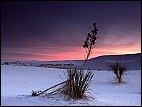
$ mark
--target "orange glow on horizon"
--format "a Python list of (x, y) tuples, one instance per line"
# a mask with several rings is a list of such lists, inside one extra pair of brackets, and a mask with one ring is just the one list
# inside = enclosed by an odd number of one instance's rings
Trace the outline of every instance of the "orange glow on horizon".
[[(36, 50), (37, 51), (41, 50), (40, 51), (40, 53), (35, 53), (37, 52), (32, 53), (30, 50), (30, 52), (27, 51), (27, 53), (31, 53), (32, 54), (30, 54), (26, 56), (7, 57), (7, 58), (13, 61), (18, 60), (33, 60), (48, 61), (52, 61), (69, 60), (85, 60), (85, 58), (87, 54), (84, 48), (79, 47), (73, 48), (70, 47), (70, 48), (66, 50), (68, 51), (64, 51), (54, 52), (50, 54), (46, 54), (45, 49), (42, 53), (42, 49)], [(139, 47), (132, 46), (130, 47), (125, 48), (127, 47), (125, 47), (121, 48), (123, 47), (119, 47), (115, 48), (117, 47), (105, 48), (107, 47), (97, 48), (97, 47), (93, 49), (92, 53), (88, 59), (93, 58), (104, 55), (113, 55), (128, 54), (141, 53), (140, 49), (139, 48)], [(23, 49), (21, 49), (20, 51), (19, 49), (19, 54), (24, 53)], [(42, 54), (43, 53), (45, 54)]]
[[(41, 54), (36, 57), (33, 56), (32, 58), (32, 56), (27, 58), (28, 59), (23, 58), (21, 59), (26, 60), (34, 60), (49, 61), (53, 61), (68, 60), (85, 60), (86, 53), (76, 52), (66, 52), (68, 53), (64, 52), (66, 53), (51, 54), (53, 55), (49, 54)], [(91, 55), (90, 55), (89, 59), (92, 58), (99, 56), (106, 55), (116, 55), (127, 54), (131, 54), (138, 53), (140, 52), (121, 51), (122, 50), (116, 51), (111, 51), (107, 53), (103, 52), (103, 50), (98, 51), (96, 50), (95, 52), (95, 49)], [(20, 59), (22, 58), (17, 58)]]

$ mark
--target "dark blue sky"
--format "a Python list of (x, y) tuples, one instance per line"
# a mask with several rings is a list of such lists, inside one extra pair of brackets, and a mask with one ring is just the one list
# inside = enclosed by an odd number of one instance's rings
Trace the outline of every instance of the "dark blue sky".
[(98, 39), (94, 50), (91, 57), (94, 57), (107, 54), (123, 54), (136, 53), (140, 52), (141, 48), (141, 1), (79, 1), (18, 1), (8, 1), (6, 2), (2, 2), (1, 6), (1, 30), (2, 60), (53, 60), (76, 59), (84, 59), (85, 51), (82, 47), (84, 41), (86, 37), (87, 33), (89, 33), (92, 28), (92, 23), (96, 22), (99, 30), (98, 33)]

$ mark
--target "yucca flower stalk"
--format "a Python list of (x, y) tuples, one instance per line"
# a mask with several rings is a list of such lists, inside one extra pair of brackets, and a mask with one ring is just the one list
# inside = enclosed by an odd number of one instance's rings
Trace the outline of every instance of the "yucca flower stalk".
[(93, 28), (89, 34), (88, 32), (88, 34), (85, 41), (84, 42), (83, 48), (87, 49), (86, 50), (87, 55), (85, 59), (85, 61), (83, 65), (84, 67), (92, 51), (96, 41), (97, 37), (96, 35), (97, 35), (98, 30), (96, 26), (96, 23), (93, 23)]

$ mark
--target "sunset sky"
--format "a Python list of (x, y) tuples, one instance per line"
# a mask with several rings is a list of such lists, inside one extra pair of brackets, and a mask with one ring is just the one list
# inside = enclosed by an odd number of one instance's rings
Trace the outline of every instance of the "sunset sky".
[(4, 0), (1, 4), (1, 60), (4, 61), (29, 60), (41, 60), (45, 61), (58, 60), (76, 60), (85, 59), (85, 50), (82, 46), (87, 35), (92, 29), (92, 23), (95, 22), (99, 30), (95, 47), (90, 57), (91, 58), (103, 55), (128, 54), (137, 53), (141, 53), (141, 2), (139, 1), (10, 1), (4, 2)]

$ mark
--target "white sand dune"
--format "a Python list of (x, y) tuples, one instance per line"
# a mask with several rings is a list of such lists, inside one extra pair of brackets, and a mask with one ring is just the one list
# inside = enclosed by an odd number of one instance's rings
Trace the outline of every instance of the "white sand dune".
[[(123, 77), (125, 82), (127, 83), (123, 84), (118, 84), (113, 81), (115, 75), (110, 71), (104, 70), (98, 71), (93, 69), (94, 75), (91, 85), (90, 83), (89, 91), (90, 95), (95, 99), (86, 100), (84, 99), (77, 101), (71, 100), (69, 101), (65, 99), (63, 95), (54, 95), (42, 96), (32, 97), (30, 96), (32, 91), (33, 90), (37, 90), (46, 89), (58, 83), (62, 82), (65, 78), (64, 74), (65, 70), (61, 69), (49, 68), (35, 67), (23, 66), (1, 65), (1, 105), (4, 106), (57, 106), (67, 106), (74, 105), (78, 106), (81, 105), (85, 105), (90, 106), (88, 105), (103, 106), (140, 106), (141, 104), (141, 70), (128, 70), (128, 73)], [(60, 77), (61, 75), (62, 79)]]

